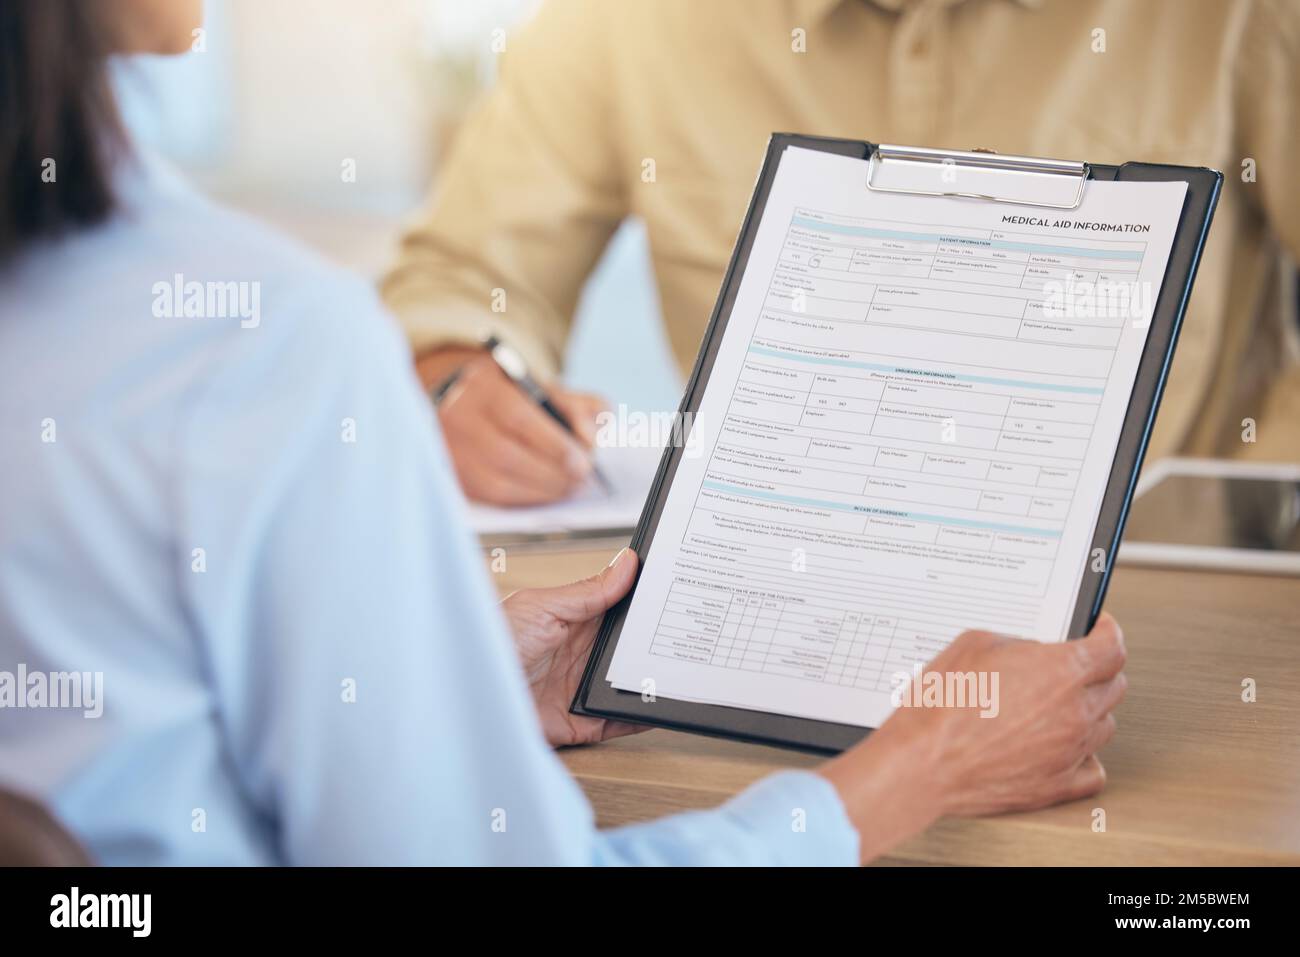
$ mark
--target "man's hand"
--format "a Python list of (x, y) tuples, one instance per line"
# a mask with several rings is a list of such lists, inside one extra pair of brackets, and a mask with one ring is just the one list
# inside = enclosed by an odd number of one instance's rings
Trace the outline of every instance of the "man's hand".
[(966, 632), (934, 659), (925, 672), (999, 675), (996, 715), (984, 717), (977, 702), (964, 707), (900, 707), (871, 737), (819, 769), (838, 790), (859, 833), (864, 862), (879, 855), (944, 815), (971, 816), (1034, 809), (1095, 794), (1105, 785), (1105, 773), (1095, 754), (1115, 735), (1113, 711), (1125, 695), (1126, 683), (1122, 670), (1127, 656), (1121, 631), (1112, 616), (1103, 614), (1087, 638), (1052, 645), (979, 632)]
[(533, 694), (547, 741), (553, 746), (592, 743), (641, 730), (641, 726), (572, 715), (569, 710), (604, 612), (627, 593), (636, 576), (637, 556), (630, 548), (624, 548), (600, 574), (565, 586), (517, 591), (501, 602)]
[(460, 368), (460, 378), (437, 406), (442, 432), (462, 489), (470, 499), (497, 505), (512, 506), (534, 505), (560, 500), (575, 491), (588, 480), (592, 469), (591, 452), (595, 440), (597, 416), (606, 406), (599, 397), (551, 387), (551, 397), (579, 435), (576, 441), (516, 386), (481, 349), (443, 349), (419, 359), (417, 366), (421, 379), (432, 387)]

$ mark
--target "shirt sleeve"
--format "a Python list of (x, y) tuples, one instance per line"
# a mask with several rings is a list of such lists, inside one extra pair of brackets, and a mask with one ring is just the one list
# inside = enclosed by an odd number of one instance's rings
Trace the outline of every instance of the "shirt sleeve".
[[(1294, 261), (1300, 261), (1300, 190), (1295, 189), (1295, 158), (1300, 146), (1300, 6), (1280, 0), (1254, 0), (1243, 29), (1239, 53), (1235, 62), (1235, 113), (1238, 118), (1237, 141), (1241, 157), (1255, 159), (1257, 180), (1241, 192), (1262, 212)], [(1227, 170), (1225, 176), (1240, 175), (1240, 170)]]
[(595, 862), (603, 864), (743, 866), (748, 865), (789, 866), (855, 866), (858, 862), (859, 839), (833, 786), (826, 779), (805, 770), (777, 773), (754, 785), (716, 810), (679, 815), (604, 833)]
[(601, 26), (609, 5), (575, 0), (552, 0), (522, 29), (508, 38), (496, 86), (459, 131), (428, 210), (404, 238), (399, 261), (383, 282), (384, 299), (399, 318), (416, 353), (440, 344), (476, 342), (489, 331), (512, 343), (533, 367), (551, 374), (558, 370), (581, 288), (626, 211), (615, 121), (609, 99), (609, 44)]
[[(1297, 267), (1300, 263), (1300, 190), (1295, 188), (1295, 158), (1300, 151), (1300, 5), (1280, 0), (1256, 0), (1249, 7), (1235, 60), (1234, 108), (1237, 155), (1253, 161), (1255, 179), (1236, 184), (1236, 194), (1260, 217), (1277, 243), (1265, 243), (1262, 254), (1276, 258), (1280, 267), (1255, 273), (1279, 278), (1276, 288), (1259, 294), (1271, 304), (1262, 318), (1265, 326), (1247, 330), (1251, 338), (1275, 344), (1267, 364), (1280, 364), (1247, 408), (1238, 410), (1260, 422), (1259, 442), (1233, 443), (1233, 455), (1259, 461), (1295, 460), (1300, 454), (1300, 441), (1294, 425), (1300, 415), (1300, 306), (1297, 302)], [(1240, 177), (1242, 169), (1227, 169), (1225, 177)], [(1239, 382), (1234, 385), (1238, 391), (1252, 386)], [(1230, 427), (1234, 437), (1238, 426)]]
[[(187, 479), (182, 487), (182, 551), (203, 548), (204, 570), (182, 572), (188, 611), (198, 634), (233, 775), (285, 862), (298, 864), (842, 863), (853, 857), (857, 843), (830, 784), (806, 772), (773, 777), (716, 811), (681, 816), (600, 836), (586, 799), (545, 741), (480, 551), (461, 516), (461, 501), (429, 408), (413, 378), (403, 341), (367, 289), (322, 285), (309, 320), (281, 328), (266, 314), (258, 329), (237, 330), (186, 430)], [(222, 826), (208, 814), (210, 834)]]

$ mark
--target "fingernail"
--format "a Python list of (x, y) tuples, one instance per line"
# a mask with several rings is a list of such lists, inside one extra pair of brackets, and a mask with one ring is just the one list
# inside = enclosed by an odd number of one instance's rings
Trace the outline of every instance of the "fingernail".
[(618, 552), (608, 564), (606, 569), (611, 569), (618, 565), (622, 561), (629, 550), (629, 546), (626, 546), (621, 549)]

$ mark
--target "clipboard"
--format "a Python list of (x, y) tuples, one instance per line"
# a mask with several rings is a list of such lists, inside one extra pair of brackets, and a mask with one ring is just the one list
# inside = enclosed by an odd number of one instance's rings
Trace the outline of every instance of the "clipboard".
[[(782, 154), (791, 146), (868, 160), (864, 189), (1065, 209), (1077, 208), (1090, 181), (1186, 182), (1187, 190), (1161, 288), (1157, 298), (1092, 541), (1106, 558), (1101, 571), (1086, 565), (1067, 637), (1073, 639), (1088, 633), (1100, 612), (1126, 519), (1221, 186), (1222, 173), (1213, 169), (1130, 162), (1119, 166), (1021, 156), (1003, 156), (986, 150), (954, 151), (871, 143), (863, 141), (779, 133), (771, 135), (762, 168), (678, 413), (693, 416), (697, 412), (734, 305)], [(734, 707), (658, 697), (648, 702), (636, 693), (612, 688), (605, 680), (635, 588), (605, 615), (570, 711), (574, 713), (825, 754), (841, 752), (870, 733), (871, 728)], [(630, 546), (645, 560), (684, 449), (679, 445), (666, 448)]]

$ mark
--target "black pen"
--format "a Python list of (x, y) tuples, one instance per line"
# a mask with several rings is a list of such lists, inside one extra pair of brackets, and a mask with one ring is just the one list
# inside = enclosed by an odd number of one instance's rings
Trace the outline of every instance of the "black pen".
[[(530, 373), (522, 357), (511, 347), (490, 335), (482, 344), (498, 367), (511, 380), (550, 417), (575, 439), (579, 438), (573, 426), (551, 399), (548, 393)], [(592, 474), (608, 494), (613, 495), (613, 485), (593, 461)]]

